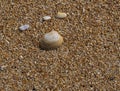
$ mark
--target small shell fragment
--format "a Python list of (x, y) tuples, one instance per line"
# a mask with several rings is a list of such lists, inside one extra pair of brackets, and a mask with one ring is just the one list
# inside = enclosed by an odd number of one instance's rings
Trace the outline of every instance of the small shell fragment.
[(43, 19), (44, 20), (46, 21), (51, 19), (51, 17), (49, 16), (44, 16)]
[(18, 28), (23, 31), (28, 29), (30, 26), (27, 24), (23, 25)]
[(67, 14), (62, 12), (58, 12), (56, 16), (56, 17), (61, 19), (66, 17), (67, 15)]
[(43, 49), (47, 50), (51, 49), (55, 49), (61, 46), (63, 42), (63, 38), (60, 34), (59, 35), (57, 31), (52, 31), (50, 32), (45, 34), (41, 40), (40, 43), (40, 47)]

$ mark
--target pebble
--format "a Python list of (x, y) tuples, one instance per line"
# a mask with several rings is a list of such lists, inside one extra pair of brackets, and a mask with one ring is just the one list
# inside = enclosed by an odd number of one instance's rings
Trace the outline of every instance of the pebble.
[(58, 12), (56, 16), (56, 17), (61, 19), (66, 17), (67, 15), (67, 14), (62, 12)]
[(43, 19), (44, 20), (46, 21), (51, 19), (51, 17), (49, 16), (44, 16)]
[(55, 49), (61, 46), (63, 42), (63, 37), (56, 31), (52, 31), (50, 32), (45, 34), (41, 40), (40, 43), (40, 47), (43, 49), (47, 50), (51, 49)]
[(28, 29), (30, 26), (27, 24), (23, 25), (18, 28), (23, 31)]

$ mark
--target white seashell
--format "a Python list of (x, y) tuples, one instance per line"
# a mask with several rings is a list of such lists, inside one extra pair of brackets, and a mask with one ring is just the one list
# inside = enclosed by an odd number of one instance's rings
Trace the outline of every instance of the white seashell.
[(23, 31), (28, 29), (30, 26), (27, 24), (23, 25), (18, 28)]
[(62, 12), (58, 12), (56, 16), (58, 18), (64, 18), (68, 15), (67, 14)]
[(44, 15), (43, 20), (47, 21), (45, 20), (50, 20), (52, 18), (49, 16), (45, 16)]
[(61, 46), (63, 42), (63, 38), (60, 34), (59, 35), (57, 31), (52, 31), (50, 32), (45, 34), (41, 40), (40, 45), (41, 48), (44, 49), (49, 49), (47, 50), (51, 49), (55, 49)]

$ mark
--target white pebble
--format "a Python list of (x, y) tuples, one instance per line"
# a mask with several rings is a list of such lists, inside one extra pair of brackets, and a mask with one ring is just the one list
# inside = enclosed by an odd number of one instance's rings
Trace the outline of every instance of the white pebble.
[(44, 15), (43, 20), (47, 21), (45, 20), (50, 20), (52, 18), (49, 16), (45, 16)]
[(23, 25), (18, 28), (23, 31), (28, 29), (30, 26), (27, 24)]

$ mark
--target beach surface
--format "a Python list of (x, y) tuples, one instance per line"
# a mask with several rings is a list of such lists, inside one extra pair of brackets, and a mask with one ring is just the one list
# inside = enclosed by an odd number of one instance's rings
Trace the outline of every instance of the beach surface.
[[(0, 91), (120, 91), (120, 0), (0, 0)], [(49, 32), (53, 30), (57, 31), (64, 38), (64, 42), (61, 47), (54, 50), (42, 50), (40, 47), (40, 41), (44, 34)], [(56, 18), (57, 12), (64, 12), (68, 15), (63, 19)], [(19, 26), (29, 24), (30, 27), (24, 31), (20, 31)], [(46, 21), (42, 21), (43, 16), (51, 16), (51, 19)]]

